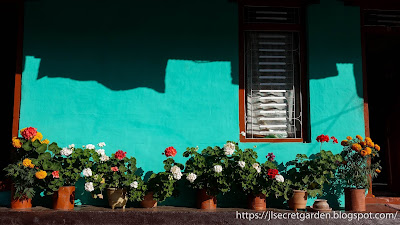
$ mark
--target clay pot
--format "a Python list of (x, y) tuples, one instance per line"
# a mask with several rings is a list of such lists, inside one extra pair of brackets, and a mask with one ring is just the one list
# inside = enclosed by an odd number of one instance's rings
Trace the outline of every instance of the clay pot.
[(329, 207), (329, 203), (328, 205), (327, 200), (323, 199), (317, 199), (314, 201), (313, 208), (316, 210), (328, 210), (330, 209)]
[(358, 189), (350, 188), (346, 188), (344, 189), (345, 193), (345, 210), (348, 211), (353, 211), (362, 212), (366, 211), (365, 194), (365, 189)]
[(289, 200), (289, 206), (290, 208), (295, 210), (300, 209), (304, 209), (306, 208), (307, 200), (307, 192), (302, 190), (293, 190), (293, 195)]
[(115, 209), (115, 207), (122, 207), (124, 210), (128, 200), (127, 191), (126, 189), (120, 188), (107, 188), (107, 193), (109, 205), (112, 209)]
[(25, 197), (18, 199), (14, 199), (12, 196), (11, 203), (11, 208), (13, 209), (17, 209), (21, 210), (22, 209), (30, 209), (32, 208), (32, 204), (31, 199)]
[(248, 208), (253, 210), (257, 210), (264, 211), (266, 210), (266, 196), (263, 194), (261, 193), (256, 195), (250, 194), (248, 196)]
[(140, 201), (142, 202), (140, 203), (143, 208), (153, 208), (157, 207), (157, 201), (153, 199), (153, 192), (149, 192), (144, 196), (144, 200)]
[(32, 207), (32, 200), (29, 198), (25, 197), (19, 198), (21, 199), (14, 198), (15, 189), (14, 185), (12, 185), (11, 190), (11, 208), (14, 209), (22, 210), (25, 209), (31, 209)]
[(75, 186), (62, 186), (64, 187), (60, 187), (58, 191), (56, 191), (53, 195), (53, 209), (58, 210), (73, 210), (74, 208), (75, 190)]
[(198, 190), (197, 200), (197, 204), (199, 209), (211, 210), (215, 210), (217, 206), (217, 201), (216, 196), (210, 196), (206, 194), (206, 190), (205, 189), (202, 189)]

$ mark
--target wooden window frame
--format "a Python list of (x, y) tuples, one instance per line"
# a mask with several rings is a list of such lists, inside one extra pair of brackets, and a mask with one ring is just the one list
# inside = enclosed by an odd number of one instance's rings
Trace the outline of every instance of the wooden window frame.
[[(299, 1), (272, 1), (248, 0), (243, 0), (238, 2), (239, 18), (239, 122), (240, 132), (246, 131), (246, 124), (245, 117), (246, 113), (245, 96), (245, 40), (244, 36), (246, 31), (281, 31), (285, 32), (290, 31), (294, 31), (299, 33), (300, 41), (300, 78), (302, 109), (301, 108), (302, 126), (302, 138), (247, 138), (240, 134), (240, 142), (309, 142), (307, 138), (309, 137), (309, 125), (308, 121), (309, 109), (308, 77), (306, 75), (307, 70), (306, 57), (306, 38), (305, 17), (306, 13), (305, 2)], [(249, 5), (254, 6), (288, 7), (299, 7), (299, 24), (248, 24), (244, 23), (244, 7)]]

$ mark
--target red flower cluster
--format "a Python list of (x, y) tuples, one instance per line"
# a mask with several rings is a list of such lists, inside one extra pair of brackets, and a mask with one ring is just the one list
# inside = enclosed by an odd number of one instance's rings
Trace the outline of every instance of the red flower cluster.
[(118, 150), (115, 154), (115, 158), (120, 160), (124, 158), (125, 157), (127, 153), (122, 151), (123, 150)]
[(338, 141), (334, 136), (330, 137), (328, 135), (324, 135), (322, 134), (318, 136), (317, 136), (316, 140), (319, 142), (323, 143), (324, 142), (329, 142), (330, 140), (331, 138), (333, 142), (334, 143), (338, 143)]
[(323, 134), (319, 135), (316, 139), (317, 141), (322, 143), (325, 142), (329, 142), (330, 138), (328, 135), (324, 135)]
[(37, 129), (33, 127), (28, 127), (23, 129), (20, 131), (21, 135), (25, 138), (23, 139), (29, 140), (36, 136), (37, 132)]
[(278, 173), (280, 172), (276, 169), (268, 169), (267, 174), (268, 175), (270, 179), (274, 179), (276, 175), (280, 174)]
[(173, 158), (177, 153), (177, 152), (175, 148), (171, 146), (171, 147), (166, 148), (164, 152), (165, 156), (168, 157), (172, 156)]
[(115, 172), (119, 171), (118, 167), (116, 165), (115, 167), (111, 167), (111, 171)]

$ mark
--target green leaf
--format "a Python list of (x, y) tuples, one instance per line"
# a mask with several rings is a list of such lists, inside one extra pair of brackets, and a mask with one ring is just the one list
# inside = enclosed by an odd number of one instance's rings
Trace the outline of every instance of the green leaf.
[(32, 145), (31, 141), (26, 141), (22, 146), (22, 147), (25, 151), (29, 151), (32, 150)]
[(36, 152), (40, 154), (44, 153), (47, 149), (47, 144), (41, 144), (36, 148)]

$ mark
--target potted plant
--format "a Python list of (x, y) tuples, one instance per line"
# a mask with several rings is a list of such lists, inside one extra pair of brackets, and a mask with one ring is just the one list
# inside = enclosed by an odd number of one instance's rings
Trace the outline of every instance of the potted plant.
[[(334, 155), (331, 151), (320, 150), (320, 152), (309, 158), (304, 154), (297, 154), (296, 159), (288, 162), (287, 164), (287, 168), (291, 168), (286, 172), (289, 179), (288, 182), (291, 187), (293, 192), (292, 196), (289, 200), (289, 207), (295, 210), (300, 209), (305, 209), (308, 196), (315, 197), (318, 195), (322, 195), (323, 186), (325, 183), (329, 183), (329, 179), (334, 177), (337, 167), (343, 159), (339, 154)], [(326, 135), (321, 135), (317, 137), (317, 141), (322, 143), (332, 141), (337, 144), (337, 140), (334, 136), (330, 138)]]
[(342, 141), (343, 149), (341, 154), (343, 161), (338, 170), (338, 176), (342, 184), (345, 188), (345, 211), (366, 211), (365, 202), (365, 190), (369, 187), (370, 179), (377, 177), (381, 170), (380, 162), (375, 158), (379, 157), (380, 146), (376, 144), (368, 137), (364, 139), (359, 135), (354, 138), (348, 136), (347, 139)]
[(164, 201), (165, 199), (169, 197), (178, 195), (177, 186), (177, 181), (181, 179), (182, 175), (181, 170), (184, 170), (184, 165), (175, 162), (173, 158), (177, 153), (176, 149), (171, 146), (171, 147), (166, 148), (163, 154), (168, 158), (163, 161), (164, 165), (165, 172), (161, 172), (151, 175), (149, 179), (146, 183), (146, 194), (141, 202), (141, 206), (145, 208), (152, 208), (157, 206), (157, 201), (160, 202)]
[(74, 209), (75, 191), (75, 185), (81, 176), (81, 172), (87, 167), (90, 167), (92, 163), (91, 158), (93, 148), (89, 145), (83, 148), (75, 148), (74, 144), (69, 145), (68, 147), (61, 148), (54, 142), (49, 145), (49, 150), (52, 154), (51, 158), (43, 163), (41, 166), (49, 175), (42, 184), (42, 188), (45, 190), (45, 194), (53, 196), (53, 209), (60, 210), (70, 210)]
[(266, 197), (273, 193), (277, 197), (281, 196), (288, 193), (288, 188), (282, 190), (278, 187), (285, 187), (277, 183), (285, 182), (283, 176), (278, 173), (276, 160), (272, 152), (268, 154), (266, 162), (261, 164), (257, 161), (258, 155), (253, 149), (245, 149), (243, 152), (241, 149), (237, 149), (233, 155), (234, 159), (232, 165), (234, 173), (236, 185), (239, 185), (238, 190), (245, 192), (248, 196), (248, 208), (255, 210), (266, 210)]
[(13, 162), (4, 168), (6, 172), (6, 176), (10, 177), (12, 181), (11, 196), (11, 208), (16, 209), (22, 209), (31, 208), (32, 206), (31, 200), (35, 194), (34, 188), (38, 186), (38, 181), (44, 179), (48, 174), (44, 171), (39, 169), (38, 166), (44, 161), (50, 158), (50, 154), (45, 153), (49, 141), (46, 139), (42, 140), (43, 136), (36, 128), (28, 127), (20, 130), (21, 137), (12, 137), (12, 144), (15, 149)]
[(106, 155), (104, 149), (96, 150), (96, 154), (93, 154), (94, 163), (91, 168), (87, 168), (92, 172), (91, 175), (85, 175), (85, 190), (92, 193), (93, 198), (103, 198), (103, 191), (107, 190), (107, 196), (109, 204), (111, 208), (120, 207), (125, 208), (128, 199), (131, 201), (139, 201), (143, 200), (145, 186), (141, 177), (135, 174), (137, 170), (136, 165), (136, 159), (133, 157), (126, 157), (126, 152), (119, 150), (110, 157)]
[(189, 158), (186, 162), (185, 167), (185, 172), (186, 178), (190, 187), (198, 190), (198, 194), (197, 198), (198, 208), (205, 209), (216, 209), (217, 205), (217, 201), (216, 196), (220, 193), (224, 194), (230, 190), (231, 182), (233, 179), (233, 173), (229, 165), (231, 157), (235, 150), (235, 146), (234, 142), (227, 142), (224, 146), (224, 148), (217, 147), (208, 147), (199, 153), (197, 147), (188, 148), (183, 154), (183, 156)]

